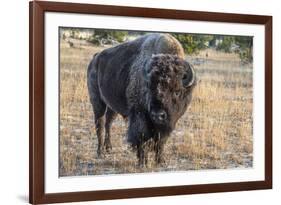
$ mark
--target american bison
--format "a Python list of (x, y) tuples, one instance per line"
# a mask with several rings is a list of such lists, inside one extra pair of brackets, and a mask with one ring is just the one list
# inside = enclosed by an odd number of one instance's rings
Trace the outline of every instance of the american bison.
[[(93, 57), (88, 67), (87, 80), (90, 99), (94, 113), (96, 132), (98, 139), (98, 147), (97, 152), (99, 156), (103, 152), (104, 148), (108, 151), (112, 148), (110, 137), (110, 129), (113, 119), (119, 114), (128, 119), (127, 140), (133, 147), (137, 149), (137, 154), (139, 165), (144, 166), (147, 162), (147, 153), (145, 150), (145, 145), (152, 142), (155, 153), (155, 159), (158, 164), (164, 162), (163, 149), (166, 140), (175, 127), (177, 121), (184, 113), (191, 100), (192, 95), (192, 91), (196, 83), (195, 73), (191, 65), (184, 59), (185, 55), (182, 46), (175, 38), (168, 34), (148, 34), (129, 42), (126, 42), (104, 50)], [(103, 130), (105, 126), (105, 136), (103, 141)]]

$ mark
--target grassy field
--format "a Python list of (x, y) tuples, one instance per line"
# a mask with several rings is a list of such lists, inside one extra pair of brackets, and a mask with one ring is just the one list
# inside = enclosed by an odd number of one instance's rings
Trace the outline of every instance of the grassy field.
[(149, 153), (148, 168), (138, 168), (135, 154), (128, 145), (125, 138), (127, 124), (120, 116), (115, 120), (112, 127), (112, 142), (113, 150), (103, 158), (97, 158), (97, 139), (93, 119), (93, 112), (89, 100), (86, 81), (86, 73), (88, 64), (94, 54), (107, 47), (96, 47), (81, 40), (72, 40), (73, 46), (61, 38), (60, 51), (60, 150), (59, 176), (66, 176), (91, 175), (146, 172), (213, 169), (245, 168), (252, 167), (253, 158), (252, 125), (252, 64), (243, 65), (236, 54), (228, 54), (211, 50), (205, 50), (194, 56), (186, 58), (193, 63), (200, 81), (194, 91), (192, 103), (186, 113), (179, 121), (176, 128), (172, 133), (165, 147), (165, 158), (168, 166), (162, 167), (156, 166), (154, 162), (153, 153)]

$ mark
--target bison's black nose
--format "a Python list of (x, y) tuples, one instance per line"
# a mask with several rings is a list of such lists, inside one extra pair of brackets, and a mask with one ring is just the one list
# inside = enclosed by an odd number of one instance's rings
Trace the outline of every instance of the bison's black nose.
[(156, 111), (152, 111), (151, 115), (152, 113), (152, 116), (153, 120), (161, 122), (165, 121), (167, 118), (167, 113), (163, 110), (162, 110), (155, 112)]

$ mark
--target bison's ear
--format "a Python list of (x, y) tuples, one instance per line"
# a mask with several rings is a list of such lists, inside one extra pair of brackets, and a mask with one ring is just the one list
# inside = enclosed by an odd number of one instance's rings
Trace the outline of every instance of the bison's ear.
[(149, 60), (145, 62), (143, 70), (143, 74), (144, 80), (148, 82), (149, 80), (151, 68), (151, 60)]
[(146, 82), (148, 82), (149, 79), (147, 71), (144, 67), (143, 70), (143, 77)]
[(184, 87), (190, 87), (196, 84), (196, 78), (193, 66), (186, 61), (185, 60), (185, 64), (186, 68), (182, 78), (182, 83)]

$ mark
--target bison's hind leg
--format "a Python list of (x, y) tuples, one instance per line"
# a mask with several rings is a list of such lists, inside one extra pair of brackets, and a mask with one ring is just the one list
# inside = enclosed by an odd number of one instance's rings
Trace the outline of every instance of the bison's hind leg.
[(104, 121), (104, 117), (106, 109), (106, 105), (103, 101), (100, 94), (99, 90), (97, 74), (97, 53), (94, 58), (91, 62), (88, 67), (87, 80), (88, 90), (90, 98), (90, 101), (92, 105), (94, 114), (94, 118), (96, 130), (96, 132), (98, 140), (98, 146), (97, 153), (100, 157), (103, 152), (103, 147), (104, 143), (103, 141)]
[(116, 117), (117, 114), (112, 110), (111, 110), (108, 106), (106, 110), (105, 125), (105, 136), (104, 145), (106, 149), (107, 153), (108, 152), (112, 149), (111, 140), (111, 134), (110, 129), (113, 121)]
[(99, 157), (102, 155), (103, 151), (103, 147), (104, 141), (103, 142), (104, 123), (104, 117), (106, 109), (106, 105), (105, 104), (100, 97), (98, 90), (94, 85), (92, 88), (91, 86), (89, 90), (90, 92), (90, 100), (93, 108), (95, 125), (97, 137), (98, 139), (98, 144), (97, 153)]
[(143, 144), (139, 144), (137, 147), (137, 151), (138, 165), (140, 168), (144, 168), (146, 164), (145, 152)]
[(104, 147), (103, 146), (104, 142), (103, 141), (104, 123), (104, 116), (106, 108), (106, 106), (102, 101), (98, 101), (96, 98), (92, 103), (93, 104), (94, 116), (96, 132), (98, 140), (98, 147), (97, 152), (98, 156), (101, 156), (103, 152)]

